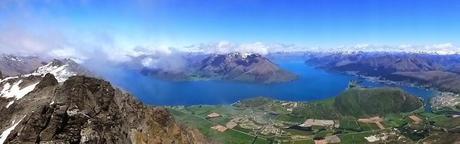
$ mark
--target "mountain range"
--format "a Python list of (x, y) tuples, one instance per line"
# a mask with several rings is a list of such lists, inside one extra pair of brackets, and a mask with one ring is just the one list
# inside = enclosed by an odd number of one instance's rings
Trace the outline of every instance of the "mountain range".
[(348, 54), (338, 53), (317, 55), (312, 53), (306, 63), (330, 70), (351, 73), (359, 75), (375, 77), (386, 80), (407, 82), (411, 83), (415, 83), (429, 87), (435, 87), (441, 90), (447, 91), (460, 92), (459, 55), (439, 55), (425, 54), (403, 53), (361, 53), (354, 53)]
[(12, 76), (29, 73), (33, 71), (40, 66), (42, 66), (45, 62), (46, 64), (45, 60), (39, 57), (31, 56), (18, 56), (12, 55), (0, 54), (0, 66), (1, 74), (0, 76)]

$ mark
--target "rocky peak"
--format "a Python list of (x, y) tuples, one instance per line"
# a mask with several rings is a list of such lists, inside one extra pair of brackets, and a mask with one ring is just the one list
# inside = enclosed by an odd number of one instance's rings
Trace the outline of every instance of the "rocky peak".
[(202, 61), (203, 64), (205, 65), (220, 66), (222, 67), (226, 65), (233, 64), (249, 66), (249, 65), (254, 64), (262, 60), (268, 61), (270, 61), (259, 54), (248, 53), (244, 53), (234, 52), (236, 53), (222, 54), (218, 54), (212, 55)]
[(50, 63), (51, 66), (59, 66), (68, 65), (75, 66), (80, 65), (71, 59), (67, 58), (64, 59), (53, 59)]
[(48, 73), (49, 73), (53, 74), (58, 81), (59, 82), (63, 82), (69, 78), (69, 77), (79, 75), (83, 75), (92, 76), (92, 74), (87, 70), (72, 60), (70, 59), (65, 59), (61, 60), (55, 59), (53, 60), (47, 64), (38, 68), (31, 74), (30, 75), (40, 76), (44, 76)]
[[(46, 74), (35, 90), (29, 93), (20, 100), (16, 101), (14, 106), (7, 108), (0, 108), (0, 114), (3, 115), (0, 119), (0, 131), (4, 131), (8, 129), (8, 133), (2, 135), (6, 143), (207, 143), (202, 135), (195, 130), (184, 127), (176, 123), (169, 112), (165, 109), (146, 106), (130, 95), (112, 87), (110, 83), (103, 80), (81, 76), (72, 76), (61, 85), (57, 85), (57, 81), (52, 74)], [(1, 97), (0, 99), (0, 106), (4, 105)]]
[(62, 61), (57, 59), (53, 59), (50, 63), (47, 63), (51, 66), (63, 66), (65, 63)]
[(54, 77), (55, 76), (49, 73), (47, 73), (38, 84), (37, 83), (36, 89), (41, 89), (45, 87), (52, 86), (54, 86), (58, 84), (58, 82), (56, 78)]

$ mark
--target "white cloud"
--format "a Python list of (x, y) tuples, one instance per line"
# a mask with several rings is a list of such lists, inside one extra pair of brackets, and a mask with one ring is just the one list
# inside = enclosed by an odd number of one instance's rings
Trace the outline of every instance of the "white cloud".
[(254, 42), (252, 43), (234, 43), (226, 41), (219, 41), (221, 42), (206, 43), (202, 43), (197, 45), (193, 45), (183, 48), (186, 51), (197, 52), (212, 53), (223, 54), (235, 52), (246, 53), (256, 53), (264, 55), (272, 52), (289, 51), (297, 51), (301, 48), (294, 45), (277, 44), (271, 43)]
[(441, 54), (460, 54), (460, 47), (454, 44), (450, 43), (439, 43), (441, 44), (423, 45), (418, 45), (404, 44), (395, 46), (389, 45), (380, 45), (364, 44), (360, 44), (349, 46), (342, 46), (334, 48), (328, 48), (320, 50), (321, 51), (344, 52), (359, 52), (357, 51), (366, 52), (395, 52), (416, 53), (420, 53)]
[(61, 48), (63, 49), (58, 49), (50, 50), (49, 54), (51, 57), (62, 58), (69, 58), (76, 59), (81, 62), (89, 58), (83, 55), (79, 52), (76, 50), (72, 48)]
[(28, 54), (38, 53), (42, 53), (50, 49), (62, 44), (60, 39), (54, 39), (54, 34), (42, 35), (30, 32), (16, 26), (5, 26), (0, 28), (0, 50), (5, 53)]
[(269, 53), (269, 46), (260, 42), (255, 42), (257, 43), (241, 44), (237, 49), (237, 51), (244, 53), (256, 53), (260, 54), (265, 55)]
[(452, 49), (457, 48), (451, 43), (443, 43), (439, 44), (435, 44), (431, 46), (434, 48), (439, 49)]

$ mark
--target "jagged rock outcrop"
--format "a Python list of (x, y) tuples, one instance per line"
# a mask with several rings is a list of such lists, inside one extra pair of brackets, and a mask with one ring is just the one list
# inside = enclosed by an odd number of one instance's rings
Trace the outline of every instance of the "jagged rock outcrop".
[(57, 79), (54, 77), (55, 76), (49, 73), (48, 72), (36, 86), (35, 89), (42, 89), (49, 86), (53, 86), (58, 85), (58, 83)]
[(8, 108), (0, 107), (0, 131), (9, 131), (7, 135), (2, 135), (6, 143), (206, 143), (205, 139), (200, 133), (195, 130), (184, 127), (176, 123), (168, 111), (162, 108), (150, 107), (144, 105), (132, 96), (117, 89), (112, 87), (110, 83), (103, 80), (81, 76), (73, 76), (59, 85), (53, 75), (47, 73), (37, 85), (35, 89), (22, 98), (18, 100)]

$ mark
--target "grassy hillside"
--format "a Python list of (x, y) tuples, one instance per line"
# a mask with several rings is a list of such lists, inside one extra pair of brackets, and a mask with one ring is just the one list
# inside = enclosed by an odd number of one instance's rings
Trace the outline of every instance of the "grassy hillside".
[(329, 99), (325, 100), (306, 103), (294, 109), (292, 113), (291, 114), (292, 116), (300, 118), (303, 122), (306, 119), (310, 118), (321, 119), (337, 119), (341, 116), (340, 115), (336, 110), (334, 107), (334, 99)]
[(344, 115), (348, 115), (358, 117), (368, 116), (383, 115), (392, 113), (409, 112), (417, 109), (424, 105), (417, 97), (408, 94), (399, 89), (391, 88), (365, 89), (356, 89), (351, 89), (344, 92), (335, 98), (335, 103), (334, 105), (339, 112)]

